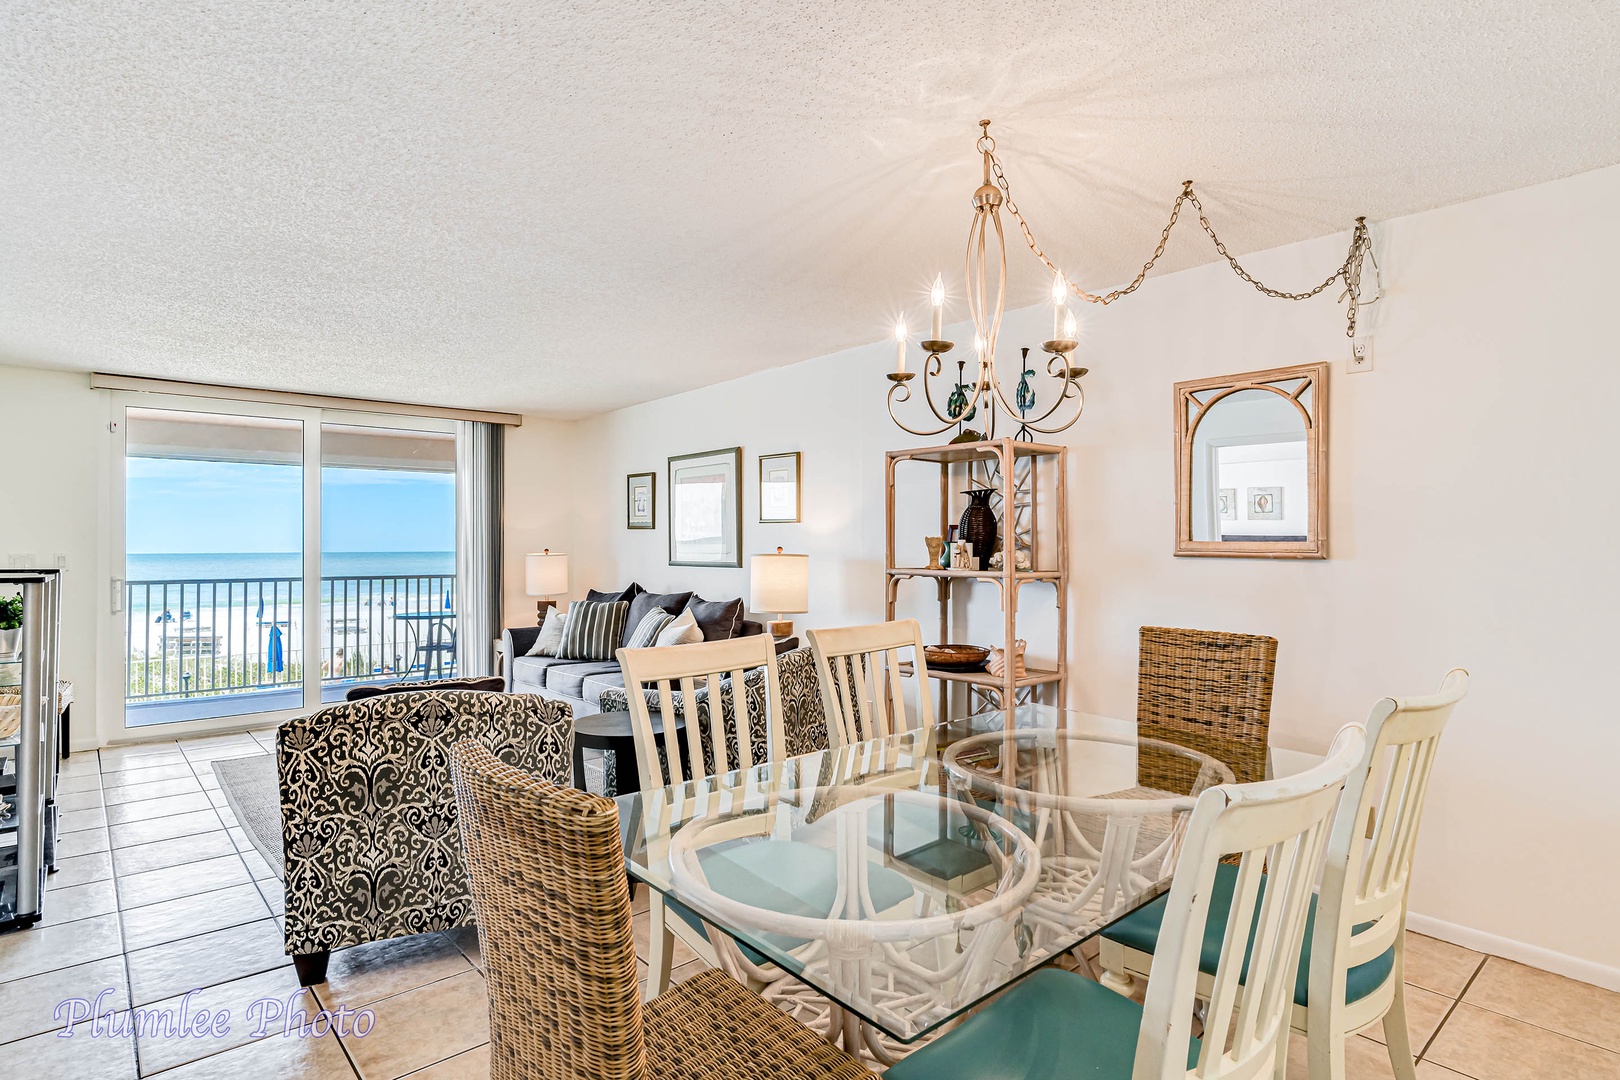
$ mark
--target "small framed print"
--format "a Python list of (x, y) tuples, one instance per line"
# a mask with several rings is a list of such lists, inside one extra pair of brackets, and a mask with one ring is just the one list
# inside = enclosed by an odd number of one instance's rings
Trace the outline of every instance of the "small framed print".
[(1248, 503), (1248, 520), (1283, 520), (1283, 487), (1254, 487), (1247, 489)]
[(650, 530), (656, 527), (656, 473), (648, 472), (627, 475), (627, 530)]
[(759, 460), (759, 522), (764, 523), (791, 523), (800, 521), (802, 507), (800, 485), (801, 456), (799, 451), (772, 455), (762, 455)]
[(1235, 488), (1219, 488), (1218, 493), (1218, 516), (1220, 520), (1237, 520), (1237, 494)]
[(741, 550), (743, 515), (740, 495), (741, 447), (668, 458), (669, 565), (735, 567), (743, 566)]

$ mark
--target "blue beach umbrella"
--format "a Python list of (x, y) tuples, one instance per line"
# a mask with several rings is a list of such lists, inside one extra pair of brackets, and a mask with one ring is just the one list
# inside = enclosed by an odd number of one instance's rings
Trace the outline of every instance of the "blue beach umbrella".
[(282, 634), (279, 626), (272, 626), (267, 647), (267, 667), (273, 673), (283, 672), (285, 668), (282, 639)]

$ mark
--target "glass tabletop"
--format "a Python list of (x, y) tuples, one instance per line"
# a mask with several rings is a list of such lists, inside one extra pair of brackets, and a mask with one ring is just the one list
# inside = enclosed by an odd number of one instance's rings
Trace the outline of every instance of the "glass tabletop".
[[(618, 798), (627, 866), (632, 874), (731, 937), (716, 946), (733, 972), (769, 983), (765, 996), (786, 999), (812, 991), (902, 1043), (914, 1041), (1162, 893), (1169, 887), (1186, 813), (1203, 788), (1233, 779), (1228, 766), (1194, 750), (1138, 736), (1134, 722), (1038, 705), (1026, 705), (663, 789)], [(780, 999), (779, 1003), (817, 1027), (810, 1002)]]

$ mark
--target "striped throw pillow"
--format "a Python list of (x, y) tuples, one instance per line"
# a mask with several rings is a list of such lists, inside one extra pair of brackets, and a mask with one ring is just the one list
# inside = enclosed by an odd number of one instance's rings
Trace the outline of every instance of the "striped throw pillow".
[(629, 603), (623, 600), (598, 602), (580, 601), (571, 606), (562, 642), (556, 654), (559, 659), (602, 661), (614, 659), (628, 615)]
[(626, 644), (627, 648), (637, 649), (654, 647), (660, 634), (670, 624), (676, 621), (676, 616), (660, 608), (655, 608), (646, 615), (632, 632)]

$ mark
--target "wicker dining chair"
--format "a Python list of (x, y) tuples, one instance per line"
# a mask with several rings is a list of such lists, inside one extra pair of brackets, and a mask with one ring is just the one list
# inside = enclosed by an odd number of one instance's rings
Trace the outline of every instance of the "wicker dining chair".
[(640, 997), (617, 809), (609, 799), (557, 785), (504, 764), (476, 743), (462, 742), (452, 751), (452, 770), (489, 997), (491, 1080), (655, 1080), (659, 1078), (747, 1078), (871, 1078), (864, 1067), (716, 969), (704, 971), (643, 1005)]
[[(1251, 783), (1266, 779), (1270, 713), (1278, 642), (1272, 637), (1223, 632), (1144, 626), (1140, 631), (1137, 719), (1139, 735), (1174, 743), (1211, 756), (1229, 766), (1238, 783)], [(1190, 758), (1143, 753), (1139, 766), (1139, 783), (1144, 787), (1184, 793), (1194, 790), (1196, 766)]]

